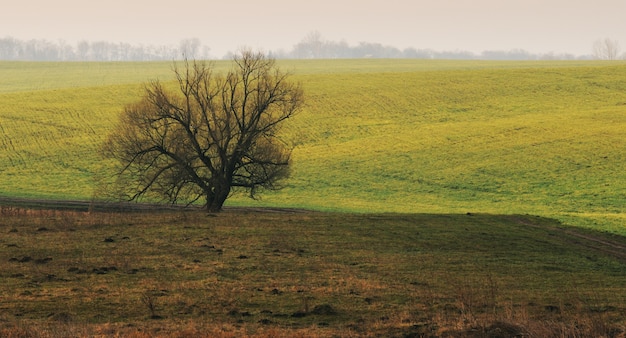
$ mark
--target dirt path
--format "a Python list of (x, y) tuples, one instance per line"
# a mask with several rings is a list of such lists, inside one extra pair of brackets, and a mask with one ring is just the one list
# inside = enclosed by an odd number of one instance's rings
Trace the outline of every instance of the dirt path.
[[(179, 210), (199, 210), (200, 208), (196, 206), (175, 205), (163, 203), (159, 204), (155, 203), (115, 202), (98, 202), (79, 200), (54, 200), (0, 197), (0, 207), (31, 209), (45, 209), (60, 210), (85, 211), (122, 212), (135, 212), (156, 211)], [(309, 213), (314, 211), (303, 209), (270, 207), (224, 207), (224, 212), (268, 213)]]
[(130, 202), (96, 202), (80, 200), (58, 200), (38, 199), (22, 198), (0, 197), (0, 206), (7, 207), (37, 209), (70, 210), (75, 211), (88, 211), (92, 210), (99, 211), (114, 211), (121, 212), (144, 211), (171, 210), (181, 209), (184, 207), (175, 205), (161, 204), (138, 203)]

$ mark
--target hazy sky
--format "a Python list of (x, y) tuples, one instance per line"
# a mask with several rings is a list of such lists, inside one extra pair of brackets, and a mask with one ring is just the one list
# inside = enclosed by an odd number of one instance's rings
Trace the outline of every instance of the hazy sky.
[(80, 40), (169, 45), (176, 46), (182, 38), (199, 38), (203, 44), (211, 48), (211, 55), (221, 57), (226, 51), (234, 51), (241, 47), (269, 50), (289, 50), (311, 32), (318, 31), (324, 40), (343, 41), (354, 46), (362, 41), (394, 46), (400, 48), (412, 47), (444, 51), (465, 50), (477, 53), (487, 50), (508, 50), (518, 48), (534, 53), (556, 53), (591, 54), (593, 41), (608, 38), (619, 41), (623, 51), (626, 51), (626, 0), (363, 0), (186, 0), (5, 0), (0, 10), (0, 38), (64, 40), (72, 44)]

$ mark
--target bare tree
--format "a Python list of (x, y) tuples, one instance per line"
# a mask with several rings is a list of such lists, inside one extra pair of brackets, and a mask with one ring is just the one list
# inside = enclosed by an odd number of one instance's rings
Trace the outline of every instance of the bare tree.
[(272, 59), (251, 51), (244, 51), (234, 58), (234, 68), (226, 74), (214, 74), (212, 64), (185, 60), (183, 69), (173, 68), (178, 83), (176, 90), (170, 90), (170, 86), (156, 81), (146, 86), (144, 97), (136, 103), (127, 106), (116, 129), (109, 136), (103, 147), (104, 154), (119, 161), (120, 166), (118, 181), (130, 201), (149, 194), (156, 194), (173, 203), (184, 201), (188, 204), (204, 198), (207, 211), (219, 212), (232, 191), (243, 189), (253, 197), (261, 189), (278, 189), (280, 181), (288, 177), (291, 150), (277, 135), (280, 125), (300, 109), (303, 102), (303, 92), (300, 85), (289, 81), (288, 74), (280, 71)]
[(190, 39), (184, 39), (179, 42), (179, 53), (186, 56), (186, 57), (194, 59), (200, 57), (199, 53), (202, 45), (198, 38), (192, 38)]
[(321, 58), (323, 51), (324, 43), (322, 40), (321, 34), (317, 31), (312, 31), (300, 42), (294, 46), (294, 50), (293, 52), (297, 58), (303, 58), (307, 59), (312, 58)]
[(612, 40), (608, 38), (603, 39), (605, 40), (597, 40), (594, 44), (593, 49), (594, 57), (601, 60), (614, 60), (618, 59), (620, 50), (619, 42), (615, 40)]

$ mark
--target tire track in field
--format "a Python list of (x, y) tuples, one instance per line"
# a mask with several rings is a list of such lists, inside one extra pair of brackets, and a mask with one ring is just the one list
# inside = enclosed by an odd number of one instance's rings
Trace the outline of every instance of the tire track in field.
[(21, 155), (16, 149), (12, 139), (8, 135), (3, 126), (0, 122), (0, 127), (1, 145), (6, 151), (7, 157), (11, 166), (13, 167), (20, 164), (24, 165), (25, 161)]
[(626, 244), (624, 243), (609, 239), (605, 236), (589, 234), (571, 227), (551, 227), (547, 228), (533, 222), (527, 218), (519, 217), (512, 218), (519, 224), (539, 229), (548, 229), (564, 236), (558, 237), (571, 244), (584, 247), (596, 252), (613, 258), (626, 264)]

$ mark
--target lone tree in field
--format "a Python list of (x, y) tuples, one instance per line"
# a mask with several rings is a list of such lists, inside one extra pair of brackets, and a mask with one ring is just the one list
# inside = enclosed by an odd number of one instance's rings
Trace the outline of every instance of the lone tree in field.
[(212, 65), (196, 61), (185, 61), (183, 69), (175, 67), (176, 87), (155, 81), (147, 85), (142, 100), (125, 107), (118, 125), (104, 144), (103, 150), (106, 155), (120, 161), (118, 185), (125, 188), (125, 198), (136, 200), (145, 195), (157, 195), (172, 203), (183, 201), (189, 203), (204, 199), (207, 211), (219, 212), (232, 191), (243, 189), (253, 197), (260, 189), (279, 189), (279, 181), (288, 177), (291, 149), (276, 136), (281, 123), (295, 114), (303, 104), (303, 93), (299, 84), (290, 82), (287, 74), (278, 70), (274, 60), (256, 52), (244, 51), (235, 57), (232, 70), (225, 74), (216, 74)]

